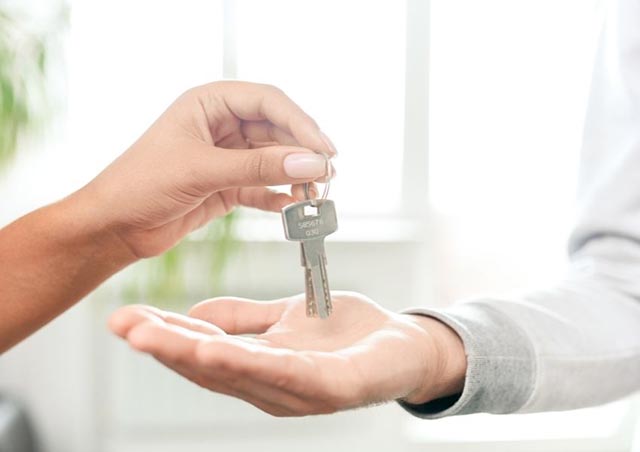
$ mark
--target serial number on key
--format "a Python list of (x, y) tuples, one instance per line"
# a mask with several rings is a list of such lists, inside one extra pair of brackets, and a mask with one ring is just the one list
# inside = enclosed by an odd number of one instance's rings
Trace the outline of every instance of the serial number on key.
[(314, 220), (309, 220), (298, 222), (298, 229), (302, 230), (311, 228), (315, 228), (324, 224), (324, 221), (321, 219), (312, 219)]

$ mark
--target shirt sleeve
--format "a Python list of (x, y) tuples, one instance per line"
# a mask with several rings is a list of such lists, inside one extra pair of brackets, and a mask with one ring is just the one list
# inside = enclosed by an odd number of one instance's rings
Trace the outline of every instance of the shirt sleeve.
[(400, 404), (412, 414), (426, 418), (482, 412), (497, 413), (516, 413), (571, 409), (600, 404), (623, 397), (640, 389), (640, 0), (624, 0), (609, 5), (598, 48), (585, 127), (579, 179), (579, 214), (569, 245), (571, 259), (567, 277), (560, 283), (545, 290), (527, 293), (507, 299), (479, 299), (441, 310), (417, 308), (407, 312), (435, 317), (455, 330), (464, 342), (468, 365), (464, 389), (461, 394), (420, 405)]

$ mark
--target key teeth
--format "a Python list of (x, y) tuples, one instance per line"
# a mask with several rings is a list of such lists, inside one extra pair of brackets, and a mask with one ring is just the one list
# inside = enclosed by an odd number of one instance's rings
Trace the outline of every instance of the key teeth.
[(315, 317), (317, 314), (313, 289), (313, 285), (310, 270), (306, 266), (305, 262), (305, 268), (304, 272), (305, 276), (305, 289), (306, 309), (306, 313), (307, 317)]

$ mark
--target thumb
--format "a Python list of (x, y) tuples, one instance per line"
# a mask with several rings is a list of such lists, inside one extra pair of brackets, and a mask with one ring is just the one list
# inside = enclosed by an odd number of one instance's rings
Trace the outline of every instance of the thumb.
[(261, 334), (265, 332), (279, 320), (287, 306), (287, 299), (276, 300), (269, 302), (262, 302), (246, 299), (231, 297), (220, 297), (201, 302), (190, 309), (189, 316), (211, 323), (219, 327), (229, 334)]
[(326, 175), (328, 163), (326, 157), (305, 148), (292, 146), (270, 146), (251, 149), (227, 149), (221, 148), (211, 149), (212, 160), (205, 172), (208, 180), (217, 189), (233, 187), (260, 186), (294, 184), (313, 181)]

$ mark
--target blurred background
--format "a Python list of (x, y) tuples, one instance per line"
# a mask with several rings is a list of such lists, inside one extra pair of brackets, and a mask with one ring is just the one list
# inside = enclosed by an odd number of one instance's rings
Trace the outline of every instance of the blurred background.
[[(0, 221), (2, 225), (83, 185), (132, 143), (175, 97), (191, 86), (230, 77), (279, 85), (318, 121), (340, 150), (331, 195), (339, 210), (340, 230), (326, 241), (332, 288), (361, 291), (392, 311), (418, 305), (442, 306), (485, 294), (549, 285), (562, 276), (566, 262), (566, 241), (573, 219), (577, 158), (602, 5), (597, 0), (452, 0), (431, 2), (424, 0), (165, 0), (0, 0)], [(414, 451), (628, 451), (640, 405), (632, 400), (575, 412), (511, 416), (477, 415), (433, 421), (416, 420), (393, 404), (334, 415), (292, 419), (275, 419), (240, 401), (209, 393), (185, 381), (148, 358), (137, 355), (107, 332), (104, 321), (112, 310), (125, 303), (146, 302), (181, 311), (203, 298), (223, 293), (269, 300), (303, 291), (297, 246), (284, 240), (279, 215), (240, 211), (189, 237), (168, 255), (134, 265), (41, 331), (0, 357), (0, 393), (16, 400), (29, 412), (42, 452), (325, 450)]]

